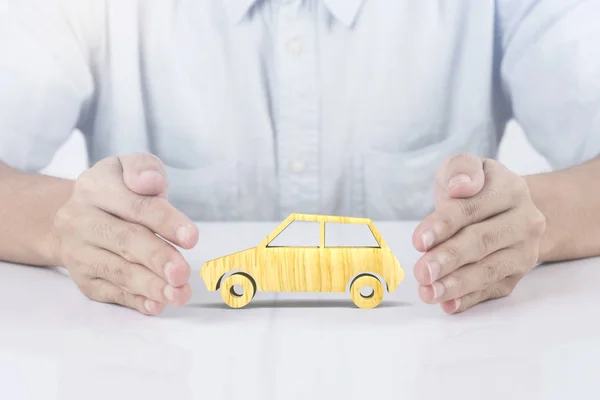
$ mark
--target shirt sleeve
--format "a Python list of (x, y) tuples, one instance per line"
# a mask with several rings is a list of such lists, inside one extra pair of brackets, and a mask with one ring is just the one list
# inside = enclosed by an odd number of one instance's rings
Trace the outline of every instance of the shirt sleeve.
[(566, 168), (586, 161), (600, 154), (600, 0), (498, 0), (498, 21), (502, 50), (501, 72), (503, 84), (512, 107), (514, 117), (520, 124), (531, 143), (548, 161), (556, 169)]
[(0, 161), (23, 171), (39, 171), (49, 164), (58, 148), (66, 141), (83, 117), (93, 92), (93, 78), (89, 67), (91, 53), (89, 32), (77, 28), (90, 22), (85, 19), (85, 1), (61, 0), (8, 0), (8, 5), (0, 14)]

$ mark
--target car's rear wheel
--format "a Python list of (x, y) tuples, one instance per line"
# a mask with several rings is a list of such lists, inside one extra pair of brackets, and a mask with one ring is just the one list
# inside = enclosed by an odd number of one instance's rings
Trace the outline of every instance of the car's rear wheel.
[(253, 298), (256, 292), (256, 286), (252, 279), (247, 275), (240, 273), (234, 273), (226, 278), (221, 284), (220, 291), (223, 301), (229, 306), (233, 308), (241, 308), (247, 305)]
[(379, 305), (383, 298), (384, 294), (383, 286), (378, 278), (372, 275), (363, 275), (356, 278), (351, 284), (350, 291), (352, 300), (357, 307), (364, 309), (370, 309)]

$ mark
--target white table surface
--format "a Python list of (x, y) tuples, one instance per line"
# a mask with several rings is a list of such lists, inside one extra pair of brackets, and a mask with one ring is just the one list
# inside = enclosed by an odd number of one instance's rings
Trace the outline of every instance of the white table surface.
[(217, 292), (206, 292), (198, 272), (203, 261), (256, 245), (277, 223), (232, 223), (228, 224), (199, 224), (201, 239), (195, 250), (183, 252), (193, 266), (191, 302), (183, 308), (169, 308), (159, 317), (147, 317), (121, 307), (92, 302), (82, 295), (63, 270), (0, 264), (0, 399), (13, 400), (52, 399), (69, 400), (122, 399), (160, 400), (219, 399), (535, 399), (598, 398), (600, 390), (600, 260), (593, 259), (541, 266), (524, 278), (510, 297), (482, 304), (465, 313), (452, 316), (419, 300), (412, 268), (419, 255), (411, 246), (411, 233), (416, 223), (375, 223), (405, 269), (406, 277), (396, 293), (386, 296), (378, 309), (358, 310), (345, 294), (258, 294), (246, 309), (227, 309)]

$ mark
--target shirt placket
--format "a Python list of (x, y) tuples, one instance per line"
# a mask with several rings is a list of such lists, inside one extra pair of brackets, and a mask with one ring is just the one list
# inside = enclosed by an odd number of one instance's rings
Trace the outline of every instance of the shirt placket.
[(320, 208), (319, 171), (319, 100), (317, 83), (317, 54), (315, 34), (316, 30), (314, 18), (311, 19), (309, 10), (303, 9), (299, 0), (280, 0), (277, 9), (277, 17), (275, 41), (275, 60), (277, 67), (277, 117), (276, 121), (277, 135), (277, 148), (280, 184), (280, 198), (281, 214), (286, 215), (293, 212), (317, 213)]

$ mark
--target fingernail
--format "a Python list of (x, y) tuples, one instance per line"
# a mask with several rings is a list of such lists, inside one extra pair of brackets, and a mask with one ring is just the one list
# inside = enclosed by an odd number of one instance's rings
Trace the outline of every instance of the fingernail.
[(151, 179), (156, 178), (163, 179), (164, 177), (161, 173), (155, 170), (144, 170), (139, 174), (140, 178), (146, 178)]
[(427, 266), (429, 271), (430, 279), (430, 283), (432, 283), (437, 280), (438, 277), (440, 272), (441, 268), (440, 264), (436, 261), (431, 261), (427, 262)]
[(183, 244), (187, 242), (189, 234), (191, 230), (189, 226), (181, 226), (177, 229), (176, 234), (176, 236), (179, 242)]
[(188, 281), (190, 276), (190, 272), (189, 268), (184, 267), (177, 264), (173, 262), (169, 261), (164, 267), (164, 271), (167, 281), (171, 286), (175, 287), (179, 287), (183, 285)]
[(464, 183), (471, 183), (472, 181), (471, 177), (465, 174), (459, 174), (450, 179), (448, 186), (451, 187), (457, 184)]
[(454, 312), (455, 312), (460, 308), (461, 304), (461, 300), (459, 299), (455, 299), (455, 307)]
[(164, 272), (167, 279), (170, 284), (173, 284), (174, 278), (174, 271), (175, 265), (171, 262), (167, 262), (167, 263), (164, 268)]
[(174, 301), (175, 293), (175, 289), (171, 286), (166, 286), (164, 290), (164, 294), (167, 299), (172, 302)]
[(424, 232), (423, 232), (421, 236), (422, 241), (426, 249), (428, 249), (434, 244), (435, 238), (433, 231), (429, 230)]
[(144, 303), (144, 306), (148, 313), (153, 313), (153, 305), (151, 300), (147, 299)]
[(434, 299), (437, 299), (444, 295), (444, 294), (446, 290), (445, 286), (440, 282), (436, 282), (432, 284), (432, 285), (434, 293)]

